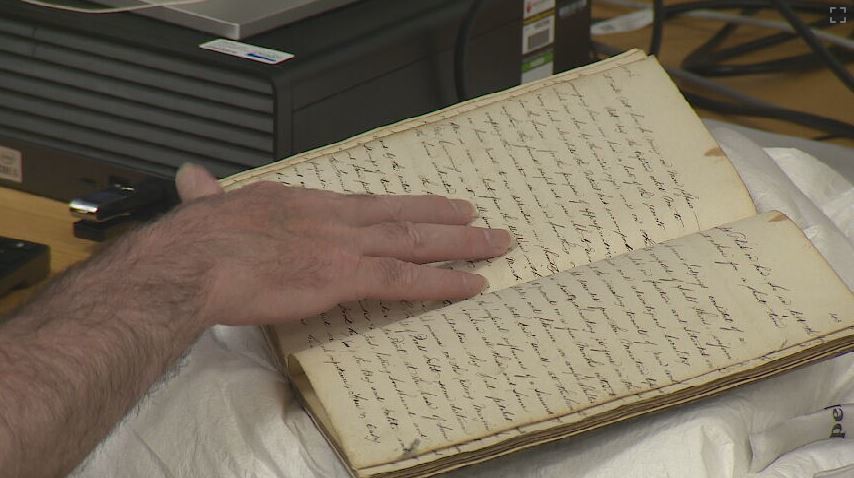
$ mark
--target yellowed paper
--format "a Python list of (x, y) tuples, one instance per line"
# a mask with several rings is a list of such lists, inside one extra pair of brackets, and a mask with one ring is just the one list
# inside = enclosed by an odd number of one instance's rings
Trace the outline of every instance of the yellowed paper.
[(466, 451), (473, 451), (525, 434), (562, 426), (651, 397), (662, 396), (732, 375), (851, 332), (849, 317), (854, 307), (854, 298), (798, 230), (779, 213), (770, 213), (585, 266), (433, 311), (333, 343), (325, 344), (297, 355), (350, 461), (367, 475), (406, 468)]
[[(330, 149), (327, 153), (309, 153), (310, 160), (290, 162), (232, 181), (233, 186), (261, 178), (299, 186), (354, 193), (411, 194), (440, 194), (471, 199), (478, 206), (480, 217), (474, 225), (509, 228), (519, 245), (504, 257), (475, 263), (459, 262), (447, 266), (485, 275), (494, 291), (754, 214), (754, 207), (735, 171), (653, 58), (638, 59), (636, 55), (608, 67), (600, 66), (583, 75), (572, 74), (454, 108), (448, 114), (433, 114)], [(418, 314), (439, 304), (392, 304), (362, 303), (343, 305), (320, 318), (278, 328), (278, 339), (285, 353)]]

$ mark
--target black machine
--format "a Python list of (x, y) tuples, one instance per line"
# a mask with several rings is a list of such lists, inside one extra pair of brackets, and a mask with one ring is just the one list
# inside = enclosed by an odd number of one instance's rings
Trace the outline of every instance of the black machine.
[[(588, 0), (362, 0), (241, 40), (250, 46), (290, 53), (295, 57), (272, 65), (269, 58), (238, 57), (199, 47), (219, 37), (135, 14), (88, 15), (32, 6), (16, 0), (0, 0), (0, 186), (17, 188), (67, 201), (109, 188), (132, 192), (140, 182), (160, 179), (169, 184), (177, 167), (186, 160), (202, 164), (220, 177), (267, 163), (390, 123), (446, 106), (461, 100), (517, 85), (525, 76), (562, 71), (590, 62), (590, 13)], [(174, 201), (174, 194), (165, 190), (154, 195), (165, 204)]]
[(6, 237), (0, 237), (0, 298), (14, 289), (31, 286), (48, 276), (50, 269), (50, 251), (47, 245)]

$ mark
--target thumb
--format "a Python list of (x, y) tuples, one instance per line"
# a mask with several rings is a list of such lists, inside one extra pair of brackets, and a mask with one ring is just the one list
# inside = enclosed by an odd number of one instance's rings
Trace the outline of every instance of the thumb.
[(184, 163), (178, 171), (175, 179), (176, 187), (182, 202), (187, 202), (201, 197), (213, 195), (222, 194), (223, 190), (214, 176), (203, 167), (192, 163)]

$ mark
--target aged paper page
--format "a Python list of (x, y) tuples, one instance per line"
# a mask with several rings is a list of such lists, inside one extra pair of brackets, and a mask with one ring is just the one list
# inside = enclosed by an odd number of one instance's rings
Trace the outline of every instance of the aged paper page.
[(640, 400), (662, 396), (741, 372), (851, 333), (854, 298), (795, 225), (779, 213), (769, 213), (641, 250), (452, 305), (297, 354), (298, 359), (322, 404), (342, 448), (356, 467), (378, 472), (400, 469), (484, 447), (527, 433), (568, 425)]
[[(456, 263), (449, 266), (486, 275), (493, 291), (755, 214), (752, 202), (733, 168), (654, 58), (632, 56), (614, 61), (611, 68), (595, 67), (586, 73), (555, 77), (533, 86), (499, 94), (417, 120), (367, 136), (304, 161), (251, 173), (251, 179), (234, 178), (234, 186), (250, 180), (268, 179), (286, 184), (353, 193), (409, 194), (439, 194), (472, 199), (481, 214), (475, 225), (508, 228), (519, 245), (504, 257), (476, 263)], [(317, 320), (279, 330), (279, 342), (287, 352), (424, 311), (425, 304), (347, 304)]]

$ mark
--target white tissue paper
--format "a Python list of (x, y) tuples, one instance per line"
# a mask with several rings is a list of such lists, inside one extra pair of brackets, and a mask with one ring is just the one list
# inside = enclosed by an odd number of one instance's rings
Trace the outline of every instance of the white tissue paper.
[[(344, 478), (349, 475), (310, 420), (291, 395), (286, 382), (274, 368), (258, 328), (220, 326), (205, 333), (172, 376), (156, 387), (74, 474), (77, 478), (107, 477), (277, 477)], [(822, 440), (788, 452), (757, 474), (749, 473), (752, 454), (749, 436), (834, 404), (854, 403), (854, 354), (849, 354), (672, 410), (638, 418), (578, 437), (541, 446), (448, 474), (452, 478), (678, 477), (719, 478), (752, 476), (758, 478), (800, 478), (841, 469), (854, 463), (849, 440)], [(841, 197), (851, 192), (851, 183), (834, 176), (816, 160), (803, 158), (798, 152), (769, 150), (780, 166), (749, 139), (721, 127), (712, 132), (733, 161), (761, 211), (780, 210), (797, 222), (849, 286), (854, 285), (854, 255), (849, 243), (834, 223), (850, 234), (851, 201)]]
[[(763, 148), (804, 195), (817, 205), (820, 209), (850, 241), (854, 241), (854, 184), (837, 172), (808, 153), (792, 148)], [(852, 151), (852, 160), (854, 160), (854, 151)]]
[(850, 439), (854, 438), (851, 434), (854, 429), (854, 404), (838, 404), (826, 408), (821, 411), (793, 418), (778, 424), (766, 431), (749, 434), (753, 453), (751, 467), (751, 471), (756, 472), (761, 470), (780, 456), (802, 446), (826, 439)]

